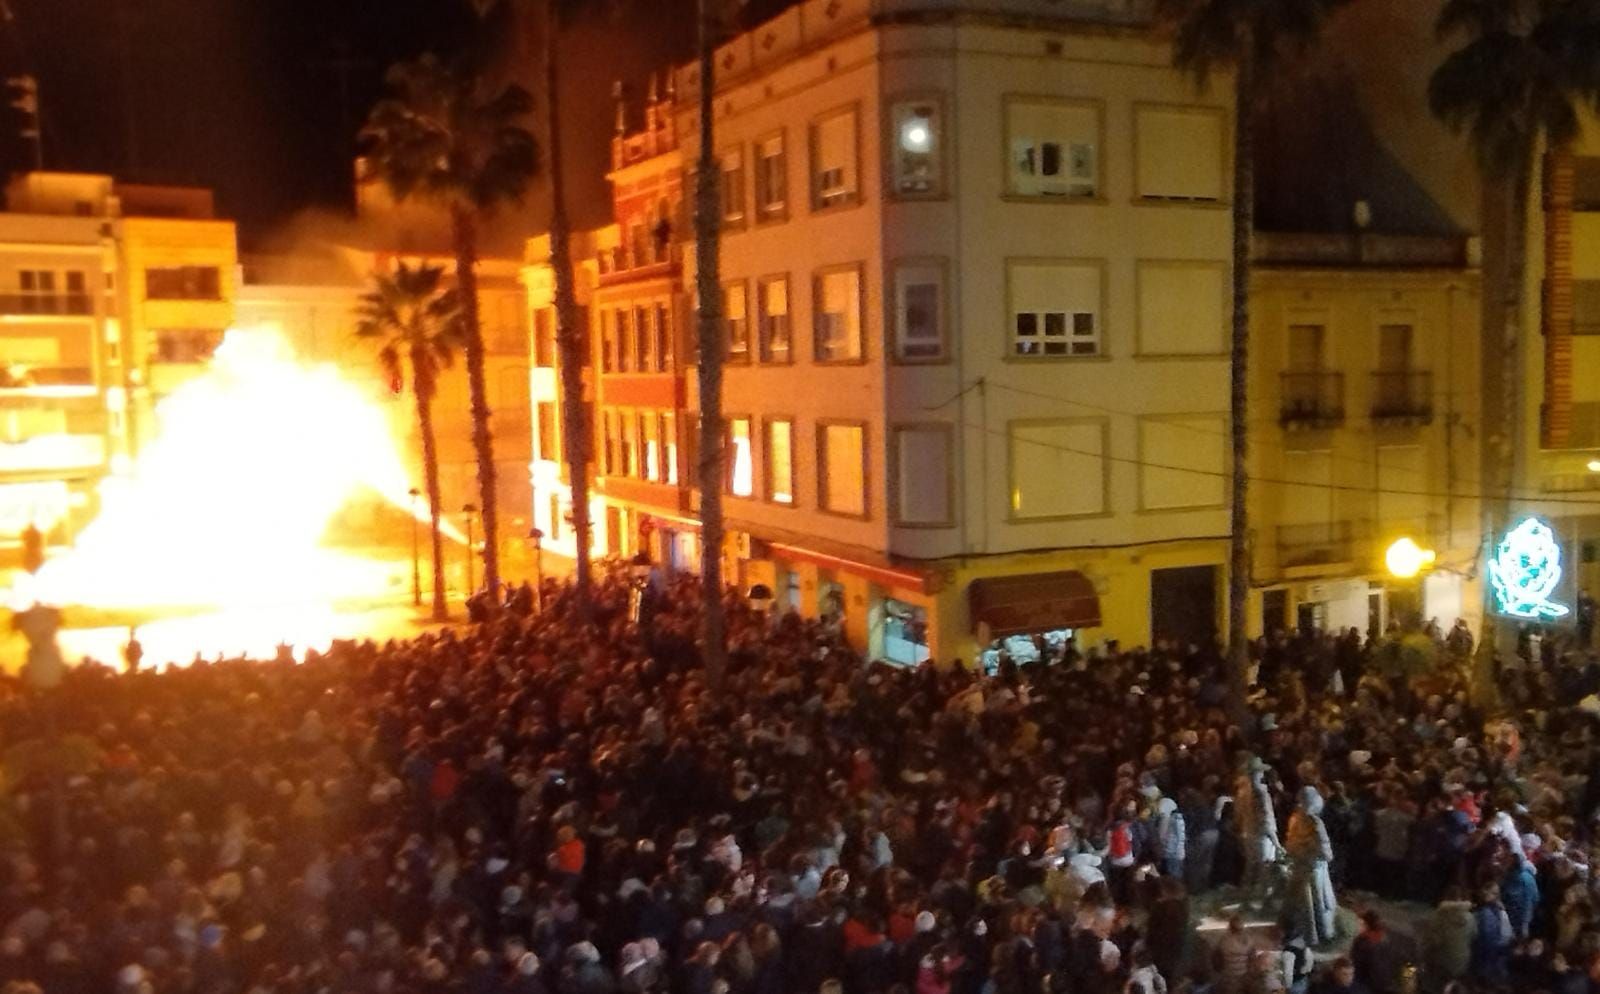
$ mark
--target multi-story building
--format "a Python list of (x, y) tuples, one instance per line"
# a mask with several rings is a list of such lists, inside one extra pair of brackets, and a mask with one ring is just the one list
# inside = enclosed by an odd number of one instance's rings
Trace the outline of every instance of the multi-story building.
[(61, 543), (95, 512), (96, 485), (109, 470), (124, 465), (151, 431), (153, 405), (211, 352), (232, 320), (235, 276), (235, 232), (231, 221), (216, 219), (209, 190), (128, 185), (100, 175), (35, 172), (15, 177), (6, 189), (6, 212), (0, 215), (0, 361), (5, 369), (0, 384), (0, 543), (14, 542), (30, 522)]
[[(1145, 4), (1120, 2), (966, 4), (920, 0), (809, 0), (720, 48), (716, 109), (722, 196), (728, 549), (738, 582), (771, 586), (781, 604), (809, 615), (837, 615), (853, 642), (894, 661), (973, 656), (1012, 636), (1202, 639), (1218, 630), (1226, 550), (1229, 89), (1200, 93), (1170, 66), (1169, 44), (1150, 30)], [(692, 236), (683, 204), (696, 149), (696, 70), (687, 66), (648, 107), (643, 128), (619, 138), (612, 164), (618, 226), (601, 234), (591, 304), (598, 491), (612, 551), (643, 547), (677, 565), (694, 565), (696, 397), (693, 370)]]
[[(1251, 309), (1253, 582), (1260, 588), (1258, 630), (1294, 627), (1384, 629), (1390, 619), (1434, 618), (1447, 630), (1458, 616), (1477, 622), (1481, 606), (1479, 556), (1481, 545), (1479, 371), (1476, 337), (1481, 308), (1475, 242), (1464, 236), (1395, 236), (1357, 230), (1347, 233), (1289, 234), (1257, 232)], [(1407, 537), (1436, 556), (1433, 568), (1419, 581), (1391, 576), (1384, 560), (1391, 544)]]

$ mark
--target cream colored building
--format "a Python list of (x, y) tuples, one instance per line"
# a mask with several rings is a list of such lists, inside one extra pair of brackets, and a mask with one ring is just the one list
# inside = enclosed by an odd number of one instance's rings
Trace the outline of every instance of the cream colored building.
[[(1465, 237), (1399, 237), (1373, 233), (1285, 235), (1258, 232), (1251, 304), (1252, 484), (1254, 631), (1309, 627), (1382, 631), (1390, 619), (1429, 618), (1446, 630), (1461, 616), (1477, 631), (1481, 612), (1479, 461), (1484, 430), (1479, 411), (1478, 330), (1481, 304), (1475, 242)], [(1391, 544), (1405, 537), (1436, 554), (1436, 564), (1418, 581), (1391, 577), (1384, 556)]]
[[(716, 123), (725, 216), (721, 263), (729, 347), (725, 395), (730, 581), (771, 586), (780, 604), (810, 616), (836, 614), (853, 641), (885, 659), (971, 659), (1000, 636), (1074, 632), (1082, 644), (1208, 638), (1220, 628), (1225, 574), (1230, 108), (1224, 79), (1204, 94), (1171, 68), (1168, 43), (1148, 29), (1144, 4), (1120, 2), (964, 4), (926, 0), (808, 0), (720, 49)], [(647, 204), (634, 195), (651, 176), (691, 168), (697, 141), (693, 66), (676, 70), (639, 128), (626, 128), (613, 162), (618, 226), (597, 245), (591, 320), (595, 349), (597, 487), (612, 552), (645, 549), (676, 566), (696, 566), (692, 238), (680, 186)], [(617, 316), (649, 295), (655, 267), (669, 280), (672, 355), (663, 368), (620, 368), (618, 356), (661, 328), (661, 319)], [(673, 427), (638, 413), (675, 397)], [(671, 480), (662, 461), (669, 440), (676, 446)]]
[(236, 261), (234, 223), (216, 218), (209, 190), (129, 185), (99, 174), (35, 173), (17, 175), (6, 188), (6, 211), (0, 215), (0, 360), (5, 370), (0, 401), (0, 543), (14, 541), (31, 521), (53, 542), (64, 542), (95, 513), (96, 486), (105, 473), (126, 463), (152, 431), (152, 410), (161, 397), (208, 357), (233, 319)]

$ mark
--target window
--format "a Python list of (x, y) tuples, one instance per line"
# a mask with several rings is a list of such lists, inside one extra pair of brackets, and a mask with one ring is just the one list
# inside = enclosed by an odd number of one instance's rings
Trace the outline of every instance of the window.
[(1221, 200), (1227, 176), (1224, 166), (1224, 112), (1216, 108), (1140, 106), (1136, 109), (1137, 195), (1141, 199), (1213, 202)]
[(728, 362), (743, 363), (749, 362), (749, 331), (746, 284), (742, 281), (723, 286), (723, 298), (726, 357)]
[(639, 468), (637, 448), (637, 420), (634, 412), (622, 412), (618, 418), (618, 429), (620, 462), (618, 468), (618, 474), (630, 477), (639, 477)]
[(1103, 513), (1106, 507), (1107, 474), (1105, 460), (1106, 422), (1096, 419), (1012, 422), (1009, 429), (1011, 510), (1016, 519), (1047, 519)]
[(1326, 329), (1321, 325), (1305, 324), (1290, 325), (1288, 341), (1289, 346), (1288, 369), (1294, 372), (1317, 372), (1323, 368), (1323, 347)]
[(617, 352), (614, 369), (625, 374), (633, 369), (633, 337), (629, 310), (624, 307), (615, 310), (615, 343)]
[(895, 518), (897, 523), (907, 525), (942, 525), (950, 523), (952, 480), (950, 458), (951, 432), (943, 425), (897, 427), (893, 437), (893, 449), (895, 464)]
[(894, 193), (904, 196), (927, 196), (941, 193), (942, 177), (941, 161), (943, 130), (939, 103), (933, 100), (916, 100), (896, 103), (891, 107), (892, 147), (892, 180)]
[(1035, 98), (1008, 101), (1005, 108), (1008, 164), (1008, 193), (1023, 196), (1076, 198), (1096, 197), (1099, 192), (1100, 111), (1097, 105)]
[(763, 140), (755, 145), (755, 188), (757, 221), (779, 220), (785, 216), (787, 207), (786, 197), (787, 181), (784, 136), (780, 133)]
[(1379, 341), (1378, 370), (1386, 372), (1406, 372), (1412, 368), (1413, 327), (1408, 324), (1385, 324), (1379, 327)]
[(1222, 414), (1143, 416), (1139, 421), (1139, 449), (1140, 509), (1145, 510), (1164, 510), (1223, 507), (1227, 500), (1228, 468), (1227, 459), (1228, 419)]
[(549, 461), (556, 461), (559, 456), (556, 438), (556, 412), (554, 403), (542, 401), (536, 404), (536, 422), (537, 454), (538, 458)]
[(936, 361), (945, 358), (943, 327), (944, 267), (938, 263), (901, 264), (896, 270), (894, 291), (895, 357), (904, 361)]
[(55, 272), (48, 270), (20, 270), (19, 275), (19, 285), (21, 292), (19, 310), (23, 313), (56, 313), (57, 307)]
[(1138, 303), (1138, 353), (1152, 356), (1199, 355), (1219, 355), (1227, 351), (1226, 331), (1229, 317), (1227, 267), (1220, 262), (1172, 261), (1140, 261), (1137, 265)]
[(821, 509), (838, 514), (865, 517), (867, 510), (864, 426), (852, 424), (827, 424), (819, 426), (819, 485)]
[(857, 112), (852, 108), (833, 113), (817, 121), (811, 128), (812, 207), (818, 209), (853, 203), (858, 199), (859, 168), (858, 163)]
[(745, 180), (744, 159), (742, 150), (736, 149), (722, 154), (720, 161), (721, 170), (719, 191), (722, 211), (722, 218), (725, 223), (736, 225), (743, 222), (745, 215)]
[(557, 355), (555, 329), (555, 317), (553, 308), (541, 308), (534, 313), (534, 338), (535, 366), (553, 369), (557, 362)]
[(751, 418), (746, 417), (728, 418), (728, 450), (725, 463), (728, 480), (728, 493), (738, 497), (751, 497), (754, 493), (754, 457), (752, 447)]
[(656, 369), (653, 348), (654, 336), (649, 327), (649, 311), (641, 306), (633, 308), (634, 348), (634, 369), (639, 372), (649, 372)]
[(1102, 354), (1099, 315), (1103, 275), (1100, 265), (1093, 263), (1014, 262), (1008, 265), (1008, 278), (1011, 307), (1010, 323), (1012, 339), (1011, 354), (1017, 357), (1035, 358), (1096, 356)]
[(217, 267), (197, 266), (179, 266), (175, 267), (152, 267), (145, 270), (146, 294), (149, 299), (197, 299), (214, 300), (221, 299), (220, 282), (220, 272)]
[(163, 363), (196, 364), (208, 361), (221, 343), (223, 331), (210, 329), (164, 329), (156, 331), (156, 361)]
[(841, 362), (859, 360), (862, 356), (861, 300), (861, 274), (859, 266), (822, 272), (816, 277), (814, 340), (815, 359), (819, 362)]
[(655, 309), (655, 317), (653, 327), (655, 342), (654, 349), (658, 371), (665, 371), (671, 367), (671, 323), (668, 308), (663, 304), (656, 304)]
[(661, 455), (659, 442), (660, 420), (658, 415), (651, 413), (640, 413), (639, 423), (642, 440), (641, 444), (643, 460), (643, 477), (651, 481), (660, 481)]
[(791, 505), (795, 503), (794, 478), (793, 422), (785, 419), (774, 419), (766, 422), (765, 431), (766, 480), (766, 498), (773, 503)]
[(615, 328), (616, 318), (615, 313), (610, 310), (602, 310), (601, 315), (601, 373), (611, 373), (615, 368), (616, 332)]
[(765, 363), (787, 363), (791, 361), (791, 332), (787, 276), (763, 278), (758, 284), (759, 344), (760, 360)]
[(660, 436), (663, 446), (664, 471), (665, 482), (676, 485), (679, 480), (677, 428), (676, 416), (672, 414), (663, 414), (661, 418)]

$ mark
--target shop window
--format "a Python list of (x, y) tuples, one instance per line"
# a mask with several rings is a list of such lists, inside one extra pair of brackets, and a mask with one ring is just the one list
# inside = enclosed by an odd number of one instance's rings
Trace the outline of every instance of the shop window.
[(885, 622), (884, 645), (884, 657), (887, 661), (903, 665), (917, 665), (926, 661), (929, 657), (926, 609), (894, 599), (884, 599)]

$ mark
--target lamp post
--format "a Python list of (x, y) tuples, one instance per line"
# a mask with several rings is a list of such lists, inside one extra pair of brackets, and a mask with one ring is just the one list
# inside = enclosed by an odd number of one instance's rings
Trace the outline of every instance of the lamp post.
[(420, 511), (419, 502), (421, 491), (413, 486), (408, 492), (411, 499), (411, 540), (413, 595), (414, 607), (420, 607), (422, 603), (419, 536), (418, 532)]
[(535, 612), (542, 612), (542, 541), (544, 534), (542, 530), (535, 526), (530, 531), (528, 537), (532, 543), (533, 549), (534, 584), (533, 589)]
[(474, 516), (477, 511), (476, 505), (468, 503), (463, 506), (463, 512), (466, 518), (467, 539), (466, 546), (466, 570), (467, 574), (466, 595), (470, 598), (475, 590), (473, 558), (475, 554), (474, 525)]

